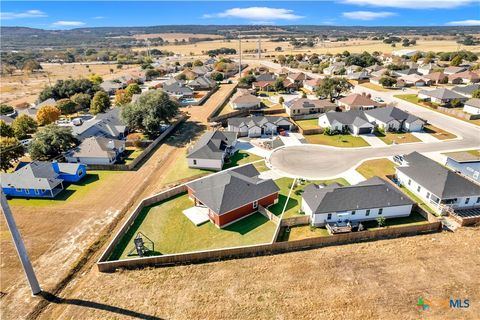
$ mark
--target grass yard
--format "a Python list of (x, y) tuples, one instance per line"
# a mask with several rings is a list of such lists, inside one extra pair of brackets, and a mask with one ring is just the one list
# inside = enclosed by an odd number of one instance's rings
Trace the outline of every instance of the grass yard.
[(296, 122), (298, 125), (300, 127), (305, 130), (314, 129), (318, 129), (319, 127), (318, 122), (318, 118), (314, 118), (314, 119), (301, 120), (297, 120)]
[[(419, 212), (413, 211), (408, 217), (390, 218), (386, 218), (385, 223), (385, 227), (400, 227), (412, 225), (418, 225), (428, 223), (428, 222)], [(362, 222), (363, 226), (370, 230), (381, 229), (383, 228), (378, 227), (378, 223), (375, 219), (374, 220)]]
[(424, 131), (432, 135), (436, 138), (440, 140), (455, 139), (457, 136), (449, 132), (434, 126), (430, 124), (424, 126)]
[(77, 183), (68, 185), (66, 188), (53, 199), (37, 199), (13, 198), (8, 202), (12, 206), (49, 206), (63, 204), (67, 201), (79, 200), (84, 197), (89, 193), (99, 188), (105, 180), (114, 175), (120, 175), (126, 173), (119, 171), (99, 171), (89, 170), (84, 178)]
[[(467, 119), (455, 116), (455, 115), (439, 111), (440, 110), (431, 107), (425, 104), (420, 100), (418, 98), (416, 94), (402, 94), (400, 95), (394, 95), (394, 97), (416, 104), (420, 106), (443, 114), (457, 119), (471, 123), (478, 125), (480, 125), (480, 119), (471, 120), (467, 120)], [(456, 109), (460, 109), (462, 108), (458, 108)]]
[(381, 133), (375, 130), (374, 134), (384, 142), (389, 145), (394, 143), (397, 144), (410, 143), (417, 142), (421, 142), (421, 140), (416, 137), (411, 133), (407, 132), (405, 133), (391, 132), (387, 132)]
[(394, 175), (395, 171), (396, 164), (388, 159), (384, 158), (381, 159), (367, 160), (355, 169), (367, 179), (375, 176), (384, 177), (387, 175)]
[(299, 226), (291, 227), (289, 232), (285, 231), (283, 237), (282, 241), (291, 241), (304, 239), (317, 237), (321, 237), (330, 236), (326, 228), (319, 228), (308, 225), (304, 226)]
[(362, 138), (348, 134), (340, 134), (331, 136), (323, 134), (315, 134), (313, 135), (306, 135), (305, 138), (309, 144), (319, 144), (338, 147), (365, 147), (370, 145)]
[(373, 83), (367, 82), (359, 85), (376, 91), (384, 92), (388, 92), (391, 91), (387, 89)]
[(223, 229), (219, 229), (210, 221), (196, 227), (182, 212), (182, 210), (192, 207), (193, 203), (185, 193), (161, 202), (153, 206), (145, 208), (139, 215), (134, 223), (112, 254), (109, 260), (124, 259), (128, 258), (128, 253), (133, 247), (133, 240), (139, 231), (154, 242), (154, 255), (170, 254), (195, 251), (266, 243), (270, 242), (277, 226), (258, 212)]
[(127, 146), (125, 153), (126, 151), (127, 156), (123, 161), (123, 163), (127, 165), (131, 163), (134, 160), (143, 152), (144, 148), (128, 147)]
[[(322, 183), (326, 184), (330, 184), (335, 182), (344, 185), (350, 185), (343, 177), (338, 179), (317, 181), (309, 181), (302, 185), (298, 185), (293, 189), (290, 197), (287, 204), (283, 218), (287, 218), (300, 215), (301, 200), (304, 187), (309, 184), (314, 183), (318, 184)], [(281, 178), (274, 181), (280, 189), (279, 196), (279, 200), (277, 204), (273, 205), (268, 208), (273, 214), (280, 216), (286, 204), (291, 185), (294, 179), (290, 178)]]

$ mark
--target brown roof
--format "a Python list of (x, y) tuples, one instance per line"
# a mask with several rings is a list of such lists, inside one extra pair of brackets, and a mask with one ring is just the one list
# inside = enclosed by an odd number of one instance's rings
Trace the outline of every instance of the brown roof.
[(328, 99), (315, 100), (304, 98), (297, 98), (286, 103), (287, 107), (292, 108), (335, 108), (333, 107), (337, 106)]
[(291, 73), (287, 76), (291, 79), (296, 80), (306, 80), (308, 77), (302, 72), (298, 72), (300, 73)]
[(321, 84), (322, 80), (317, 78), (318, 79), (313, 79), (307, 80), (303, 83), (306, 84), (307, 84), (311, 86), (317, 86)]
[(253, 82), (253, 86), (256, 87), (265, 88), (263, 87), (271, 86), (273, 85), (275, 81), (259, 81), (257, 82)]
[(235, 97), (233, 97), (232, 102), (233, 103), (259, 103), (260, 101), (260, 99), (253, 95), (247, 92), (244, 93)]
[(474, 72), (470, 71), (463, 71), (463, 72), (452, 74), (447, 77), (450, 79), (455, 79), (459, 78), (472, 80), (476, 80), (480, 78), (478, 74)]
[(357, 93), (344, 97), (338, 101), (342, 103), (348, 105), (352, 107), (373, 106), (377, 106), (377, 107), (381, 106), (381, 104), (369, 98), (365, 95), (361, 94), (355, 94)]
[(429, 74), (424, 76), (424, 77), (432, 80), (437, 82), (445, 78), (448, 75), (446, 75), (442, 72), (436, 72)]

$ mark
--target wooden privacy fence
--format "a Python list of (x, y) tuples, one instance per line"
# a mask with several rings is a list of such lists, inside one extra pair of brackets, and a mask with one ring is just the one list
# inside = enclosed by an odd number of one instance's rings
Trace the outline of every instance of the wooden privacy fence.
[[(282, 253), (299, 250), (313, 249), (326, 246), (339, 245), (357, 242), (376, 240), (386, 238), (392, 238), (404, 236), (410, 236), (425, 233), (437, 232), (441, 230), (441, 224), (439, 221), (425, 224), (391, 228), (387, 228), (322, 237), (311, 238), (299, 240), (230, 248), (212, 250), (198, 251), (189, 253), (173, 254), (112, 261), (108, 261), (109, 256), (114, 247), (114, 241), (107, 249), (97, 263), (97, 266), (100, 272), (112, 272), (119, 268), (137, 268), (149, 266), (165, 266), (179, 264), (186, 264), (201, 263), (221, 260), (241, 258)], [(129, 219), (121, 229), (126, 231), (134, 219)], [(123, 233), (119, 233), (114, 240), (119, 242)]]
[(320, 127), (317, 128), (307, 129), (302, 128), (295, 120), (302, 120), (300, 119), (296, 119), (295, 116), (291, 118), (298, 130), (302, 135), (307, 135), (322, 134), (324, 131), (324, 129)]
[(310, 216), (306, 215), (302, 215), (304, 216), (299, 216), (282, 219), (280, 227), (290, 227), (302, 225), (306, 225), (310, 224), (311, 220), (310, 221)]
[(234, 86), (232, 86), (231, 90), (227, 92), (227, 93), (224, 97), (224, 98), (219, 101), (210, 114), (207, 119), (207, 121), (212, 122), (216, 121), (218, 120), (214, 120), (214, 115), (216, 115), (219, 110), (223, 107), (231, 96), (232, 96), (236, 89), (236, 85)]
[(449, 214), (449, 217), (453, 220), (457, 222), (460, 226), (469, 226), (473, 225), (480, 224), (480, 216), (466, 217), (462, 217), (455, 214)]
[(258, 208), (258, 212), (262, 214), (276, 225), (278, 226), (280, 222), (280, 218), (264, 207), (259, 205)]

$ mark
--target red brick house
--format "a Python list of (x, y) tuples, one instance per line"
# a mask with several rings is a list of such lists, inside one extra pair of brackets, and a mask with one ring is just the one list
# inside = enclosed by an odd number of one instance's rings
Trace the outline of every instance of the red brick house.
[(278, 195), (279, 189), (272, 179), (265, 180), (258, 178), (259, 173), (253, 165), (247, 165), (230, 170), (227, 170), (187, 184), (187, 188), (189, 197), (194, 202), (196, 206), (203, 206), (208, 208), (208, 215), (210, 219), (217, 227), (222, 228), (227, 226), (258, 211), (259, 206), (267, 207), (278, 202)]

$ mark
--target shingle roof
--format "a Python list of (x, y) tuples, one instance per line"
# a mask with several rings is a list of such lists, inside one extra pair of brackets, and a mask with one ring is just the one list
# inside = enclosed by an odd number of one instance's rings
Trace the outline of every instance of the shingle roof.
[(338, 101), (342, 103), (348, 105), (352, 107), (375, 106), (377, 107), (381, 106), (381, 104), (371, 99), (365, 95), (361, 94), (357, 94), (355, 93), (347, 96)]
[(343, 125), (354, 125), (358, 127), (368, 124), (373, 127), (368, 120), (363, 111), (359, 110), (352, 110), (345, 112), (328, 112), (323, 116), (326, 116), (331, 125), (335, 120)]
[(239, 127), (245, 125), (250, 128), (250, 127), (257, 126), (262, 126), (266, 123), (269, 122), (275, 124), (279, 122), (281, 120), (287, 121), (291, 123), (288, 119), (284, 117), (274, 116), (249, 116), (247, 117), (243, 117), (229, 118), (228, 121), (228, 126), (233, 125), (231, 126)]
[(438, 89), (430, 90), (420, 90), (419, 93), (425, 95), (439, 99), (460, 99), (465, 98), (464, 96), (445, 88), (436, 88)]
[(284, 103), (286, 104), (285, 105), (290, 108), (308, 108), (334, 108), (336, 105), (329, 100), (327, 99), (314, 100), (306, 98), (297, 98)]
[(80, 145), (75, 148), (68, 153), (67, 156), (72, 157), (104, 157), (109, 158), (115, 157), (118, 153), (114, 150), (119, 150), (125, 146), (125, 141), (114, 139), (110, 139), (102, 137), (89, 137), (83, 141)]
[(444, 73), (447, 73), (452, 74), (462, 72), (466, 70), (466, 68), (464, 67), (455, 66), (451, 66), (444, 69)]
[(60, 184), (63, 180), (58, 178), (59, 174), (54, 171), (50, 162), (43, 162), (35, 161), (26, 165), (12, 173), (1, 173), (1, 184), (3, 188), (42, 189), (49, 190)]
[(392, 185), (378, 177), (373, 177), (356, 185), (350, 186), (342, 186), (330, 185), (322, 189), (317, 185), (312, 184), (305, 187), (302, 197), (315, 214), (356, 210), (391, 207), (397, 206), (410, 205), (414, 203), (409, 198)]
[(278, 187), (272, 179), (264, 180), (258, 178), (259, 172), (252, 164), (224, 171), (190, 183), (186, 185), (193, 191), (193, 195), (206, 206), (219, 215), (221, 215), (265, 197), (279, 191)]
[(471, 84), (464, 86), (456, 86), (452, 88), (452, 91), (454, 91), (463, 95), (470, 95), (474, 92), (473, 91), (480, 89), (480, 84), (476, 83), (475, 84)]
[(472, 98), (465, 102), (465, 105), (470, 106), (475, 108), (480, 109), (480, 99), (478, 98)]
[(398, 108), (394, 107), (386, 107), (384, 108), (379, 108), (365, 111), (365, 115), (366, 114), (384, 123), (387, 123), (393, 120), (396, 120), (400, 122), (413, 123), (411, 122), (421, 119), (417, 117)]
[(474, 72), (470, 71), (466, 70), (468, 71), (465, 71), (449, 75), (448, 78), (451, 80), (459, 78), (464, 79), (474, 80), (478, 80), (480, 78), (478, 74)]
[(256, 104), (260, 103), (260, 99), (257, 97), (253, 95), (248, 92), (244, 92), (244, 93), (239, 94), (232, 97), (232, 101), (231, 102), (235, 104), (240, 103), (249, 103)]
[(425, 75), (424, 77), (433, 81), (437, 81), (436, 82), (443, 80), (443, 79), (448, 76), (442, 72), (436, 72)]
[(450, 170), (436, 162), (424, 156), (417, 152), (413, 152), (404, 157), (408, 164), (404, 166), (397, 167), (397, 170), (403, 173), (414, 180), (420, 185), (428, 190), (436, 196), (445, 199), (460, 197), (476, 196), (480, 195), (480, 185), (476, 184), (456, 173)]
[(212, 159), (216, 159), (218, 160), (223, 158), (226, 148), (232, 146), (236, 139), (238, 133), (226, 131), (209, 131), (204, 134), (197, 142), (189, 152), (186, 158)]
[(117, 137), (126, 130), (126, 126), (121, 118), (120, 111), (121, 113), (121, 108), (113, 108), (104, 113), (100, 113), (96, 115), (94, 119), (89, 120), (85, 121), (80, 125), (69, 125), (73, 133), (77, 138), (81, 140), (87, 138), (91, 136), (104, 136), (113, 138)]

